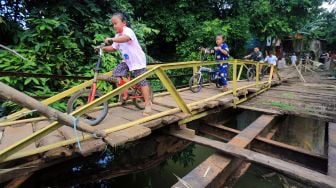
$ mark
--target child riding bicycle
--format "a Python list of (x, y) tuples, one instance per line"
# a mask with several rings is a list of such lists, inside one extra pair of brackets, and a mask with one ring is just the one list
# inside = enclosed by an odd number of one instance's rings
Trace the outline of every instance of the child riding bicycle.
[[(103, 50), (107, 52), (112, 52), (118, 50), (122, 52), (123, 61), (117, 65), (117, 66), (113, 71), (113, 77), (99, 76), (98, 79), (101, 80), (105, 80), (114, 83), (118, 85), (123, 77), (127, 76), (129, 71), (133, 71), (134, 76), (138, 76), (146, 72), (146, 57), (139, 43), (135, 34), (132, 29), (128, 27), (129, 25), (126, 17), (121, 13), (116, 13), (112, 15), (111, 21), (116, 32), (115, 38), (109, 38), (105, 39), (105, 44), (113, 44), (108, 46), (103, 47)], [(150, 100), (150, 91), (149, 84), (145, 79), (137, 83), (141, 88), (145, 103), (145, 108), (142, 115), (149, 115), (151, 111), (151, 106), (152, 104)]]
[(250, 59), (254, 61), (259, 61), (257, 62), (263, 61), (263, 57), (262, 53), (259, 49), (258, 47), (255, 47), (253, 52), (248, 55), (244, 56), (244, 59)]

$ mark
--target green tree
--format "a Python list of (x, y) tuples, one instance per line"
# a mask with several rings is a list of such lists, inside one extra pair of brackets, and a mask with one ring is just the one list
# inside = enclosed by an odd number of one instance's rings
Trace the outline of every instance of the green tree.
[[(111, 15), (115, 12), (119, 11), (131, 15), (133, 11), (132, 6), (125, 0), (113, 0), (109, 1), (101, 0), (88, 0), (62, 1), (51, 0), (45, 1), (12, 1), (7, 0), (1, 1), (0, 14), (0, 43), (14, 49), (30, 61), (25, 61), (2, 49), (0, 51), (0, 70), (33, 73), (38, 73), (64, 75), (77, 75), (92, 76), (92, 69), (96, 61), (97, 56), (94, 51), (93, 47), (100, 44), (105, 37), (111, 37), (115, 34), (110, 22)], [(78, 84), (77, 81), (70, 80), (60, 81), (52, 79), (38, 78), (18, 78), (0, 77), (0, 81), (4, 82), (29, 94), (34, 96), (39, 95), (52, 95)], [(148, 27), (139, 20), (132, 20), (134, 29), (140, 41), (144, 47), (151, 42), (151, 37), (156, 31)], [(120, 61), (120, 56), (118, 53), (104, 54), (103, 72), (108, 72)], [(103, 83), (99, 86), (106, 91), (112, 88), (109, 84)]]

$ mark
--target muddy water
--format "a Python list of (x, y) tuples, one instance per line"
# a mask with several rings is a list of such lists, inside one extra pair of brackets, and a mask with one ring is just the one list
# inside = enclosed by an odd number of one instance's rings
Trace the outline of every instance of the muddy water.
[[(86, 158), (76, 159), (60, 165), (35, 173), (22, 187), (159, 187), (161, 188), (170, 187), (177, 182), (177, 177), (182, 177), (189, 172), (212, 154), (214, 150), (203, 146), (192, 144), (173, 138), (168, 138), (164, 135), (156, 135), (127, 148), (122, 148), (115, 150), (108, 150), (103, 153)], [(237, 188), (268, 188), (307, 187), (299, 183), (280, 174), (274, 172), (266, 168), (256, 165), (251, 165), (246, 174), (240, 178), (234, 187)], [(243, 112), (231, 120), (227, 125), (241, 130), (257, 118), (259, 114), (254, 112)], [(278, 138), (283, 139), (283, 135), (279, 133)], [(151, 164), (147, 166), (144, 164)]]

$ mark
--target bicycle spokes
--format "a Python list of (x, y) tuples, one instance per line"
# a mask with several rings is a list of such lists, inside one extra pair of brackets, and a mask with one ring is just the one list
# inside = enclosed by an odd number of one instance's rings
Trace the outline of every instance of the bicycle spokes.
[[(67, 112), (70, 113), (82, 107), (87, 104), (87, 101), (90, 96), (93, 96), (93, 100), (103, 95), (99, 92), (95, 93), (95, 95), (92, 95), (92, 90), (88, 89), (84, 89), (77, 92), (69, 99), (67, 106)], [(91, 125), (95, 125), (102, 121), (105, 117), (107, 114), (108, 110), (108, 106), (107, 101), (97, 107), (81, 115), (81, 119), (82, 117), (87, 123)]]

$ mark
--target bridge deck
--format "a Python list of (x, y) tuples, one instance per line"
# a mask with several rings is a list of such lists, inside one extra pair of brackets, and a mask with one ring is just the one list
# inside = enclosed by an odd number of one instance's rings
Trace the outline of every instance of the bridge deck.
[[(115, 146), (144, 137), (151, 133), (151, 130), (176, 122), (180, 125), (218, 111), (218, 110), (210, 110), (216, 107), (224, 109), (230, 107), (234, 104), (245, 103), (237, 107), (277, 114), (289, 114), (293, 113), (325, 119), (329, 121), (334, 121), (336, 113), (330, 104), (335, 104), (336, 101), (335, 88), (319, 84), (302, 85), (289, 83), (275, 88), (263, 93), (270, 85), (259, 82), (258, 88), (253, 81), (237, 81), (238, 94), (236, 99), (233, 94), (233, 84), (229, 82), (229, 94), (217, 96), (223, 92), (214, 85), (204, 86), (202, 90), (198, 93), (193, 93), (187, 89), (180, 90), (179, 94), (193, 114), (187, 114), (182, 112), (181, 104), (177, 104), (176, 99), (170, 94), (155, 96), (153, 104), (153, 112), (148, 118), (144, 118), (141, 111), (131, 104), (121, 106), (117, 106), (110, 108), (107, 116), (100, 124), (94, 127), (103, 130), (114, 130), (109, 132), (108, 136), (103, 139), (92, 139), (81, 142), (80, 147), (73, 141), (79, 138), (83, 140), (86, 135), (79, 131), (75, 134), (73, 128), (67, 126), (63, 126), (25, 148), (11, 155), (2, 161), (1, 167), (9, 168), (14, 166), (2, 162), (25, 158), (24, 163), (19, 163), (15, 164), (15, 169), (10, 170), (10, 172), (0, 172), (0, 183), (11, 179), (14, 177), (27, 174), (65, 160), (63, 159), (76, 156), (79, 154), (86, 156), (94, 152), (105, 150), (107, 144)], [(16, 143), (26, 137), (50, 124), (49, 120), (44, 120), (21, 124), (16, 124), (0, 127), (0, 151)], [(266, 76), (263, 81), (269, 81), (269, 84), (277, 84), (274, 80), (272, 83)], [(311, 109), (315, 104), (324, 109)], [(320, 92), (316, 92), (316, 87), (321, 88)], [(48, 159), (53, 162), (48, 163), (43, 159)], [(248, 99), (262, 93), (252, 100)], [(160, 69), (157, 74), (160, 76)]]
[(323, 120), (330, 122), (336, 122), (336, 80), (327, 80), (326, 77), (316, 73), (313, 75), (305, 73), (304, 76), (307, 82), (303, 83), (296, 79), (291, 79), (279, 86), (271, 88), (266, 92), (262, 93), (254, 98), (238, 106), (240, 108), (277, 114), (287, 114)]
[[(105, 129), (114, 127), (143, 118), (142, 111), (138, 109), (130, 103), (123, 106), (119, 106), (110, 108), (107, 116), (100, 124), (96, 126), (99, 129)], [(42, 128), (50, 123), (47, 119), (43, 121), (35, 122), (23, 124), (14, 125), (5, 127), (1, 129), (0, 146), (0, 150), (5, 148), (13, 144), (23, 138)], [(64, 125), (63, 127), (57, 130), (52, 133), (46, 138), (40, 140), (22, 150), (22, 151), (26, 151), (34, 149), (44, 145), (51, 144), (52, 142), (75, 138), (75, 134), (73, 129)], [(208, 86), (204, 86), (201, 91), (197, 93), (193, 93), (189, 90), (180, 91), (180, 94), (184, 101), (188, 104), (202, 100), (215, 95), (223, 92), (213, 84)], [(173, 98), (169, 95), (162, 96), (154, 97), (154, 101), (152, 115), (168, 110), (178, 107), (176, 103)], [(216, 100), (216, 101), (221, 99), (227, 100), (228, 103), (232, 101), (232, 94), (229, 94)], [(238, 87), (249, 85), (252, 83), (242, 81), (237, 83)], [(159, 126), (161, 122), (157, 120), (157, 122), (151, 125), (152, 128)], [(200, 105), (195, 108), (202, 108), (202, 105)], [(232, 89), (230, 85), (228, 89)], [(174, 121), (179, 120), (175, 118)], [(81, 135), (80, 131), (77, 132)], [(167, 116), (166, 119), (170, 119)]]

